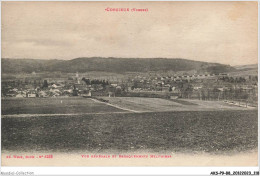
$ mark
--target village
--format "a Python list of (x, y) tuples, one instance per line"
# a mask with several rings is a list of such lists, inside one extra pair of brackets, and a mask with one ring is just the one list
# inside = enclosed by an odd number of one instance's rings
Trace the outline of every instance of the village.
[(61, 97), (80, 96), (87, 97), (106, 96), (113, 97), (117, 96), (136, 97), (171, 98), (171, 99), (182, 98), (205, 100), (240, 100), (244, 101), (257, 102), (258, 90), (257, 92), (258, 80), (257, 76), (231, 77), (228, 73), (212, 74), (175, 75), (171, 76), (162, 76), (137, 74), (118, 79), (108, 79), (104, 80), (100, 79), (90, 79), (82, 76), (85, 75), (78, 73), (74, 73), (74, 75), (67, 78), (45, 78), (36, 80), (33, 77), (29, 79), (15, 79), (2, 81), (2, 97), (33, 98)]

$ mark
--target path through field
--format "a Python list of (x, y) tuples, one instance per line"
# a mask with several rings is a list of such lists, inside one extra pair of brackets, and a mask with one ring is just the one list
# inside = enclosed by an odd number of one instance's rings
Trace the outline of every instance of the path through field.
[(132, 110), (127, 108), (121, 107), (117, 105), (105, 102), (102, 102), (92, 98), (90, 99), (93, 100), (95, 102), (106, 104), (106, 105), (114, 107), (125, 111), (133, 112), (138, 113), (142, 111), (140, 111)]

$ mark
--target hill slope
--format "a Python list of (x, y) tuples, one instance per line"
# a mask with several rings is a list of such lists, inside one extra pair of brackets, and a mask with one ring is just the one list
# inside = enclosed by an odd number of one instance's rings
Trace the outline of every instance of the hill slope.
[(249, 64), (251, 65), (247, 65), (235, 66), (233, 67), (235, 68), (239, 71), (244, 70), (242, 71), (251, 70), (257, 70), (258, 68), (258, 64)]
[(78, 58), (70, 60), (47, 60), (25, 59), (2, 59), (2, 73), (30, 73), (34, 71), (38, 72), (45, 71), (49, 72), (58, 71), (70, 73), (75, 72), (101, 71), (117, 73), (134, 72), (161, 71), (181, 71), (196, 70), (200, 72), (204, 72), (217, 73), (234, 71), (236, 69), (227, 65), (220, 64), (195, 61), (183, 59), (176, 59), (154, 58), (139, 59), (137, 58), (107, 58), (93, 57), (91, 58)]

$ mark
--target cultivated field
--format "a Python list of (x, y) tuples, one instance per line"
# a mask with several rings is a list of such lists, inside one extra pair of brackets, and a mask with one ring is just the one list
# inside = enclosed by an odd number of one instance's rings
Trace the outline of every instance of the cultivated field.
[(189, 112), (160, 112), (138, 113), (91, 114), (73, 116), (51, 116), (35, 117), (13, 118), (2, 118), (2, 151), (11, 151), (38, 152), (42, 151), (51, 152), (74, 152), (78, 151), (85, 152), (135, 152), (139, 151), (158, 152), (191, 152), (193, 153), (200, 152), (228, 154), (255, 149), (257, 148), (257, 128), (258, 124), (257, 119), (257, 111), (193, 111)]
[(257, 110), (246, 110), (247, 108), (232, 106), (221, 102), (190, 100), (170, 100), (155, 98), (119, 97), (114, 98), (102, 97), (110, 101), (107, 103), (92, 99), (76, 97), (69, 98), (16, 98), (2, 99), (2, 151), (34, 151), (71, 152), (75, 151), (98, 152), (134, 152), (138, 151), (159, 152), (187, 152), (228, 153), (252, 150), (257, 148)]

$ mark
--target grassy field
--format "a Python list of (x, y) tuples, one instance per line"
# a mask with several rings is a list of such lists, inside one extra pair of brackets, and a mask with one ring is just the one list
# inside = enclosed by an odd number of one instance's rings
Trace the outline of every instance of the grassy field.
[(92, 100), (86, 98), (76, 97), (67, 97), (63, 98), (8, 98), (2, 99), (2, 115), (13, 114), (68, 114), (87, 113), (108, 112), (122, 112), (123, 110), (106, 105), (102, 103), (92, 101)]
[(108, 152), (112, 151), (125, 152), (147, 151), (156, 152), (194, 152), (225, 153), (244, 151), (257, 148), (257, 129), (258, 125), (257, 116), (257, 111), (193, 111), (189, 112), (162, 112), (140, 113), (110, 114), (105, 115), (97, 114), (89, 114), (70, 117), (69, 116), (41, 117), (7, 118), (2, 118), (2, 151), (46, 151), (71, 152), (75, 151)]
[(137, 111), (142, 112), (151, 112), (172, 111), (205, 111), (226, 110), (247, 110), (247, 108), (230, 105), (225, 103), (221, 101), (210, 101), (192, 100), (182, 99), (184, 100), (174, 99), (150, 98), (136, 97), (103, 97), (103, 99), (108, 100), (111, 104)]
[(175, 111), (203, 111), (226, 110), (247, 110), (247, 108), (240, 107), (227, 104), (221, 101), (211, 101), (189, 100), (173, 100), (158, 98), (129, 97), (101, 97), (105, 100), (108, 100), (109, 104), (104, 103), (86, 98), (78, 97), (65, 97), (63, 98), (8, 98), (2, 99), (2, 115), (27, 114), (73, 114), (96, 113), (102, 113), (125, 112), (131, 112), (131, 110), (135, 112), (152, 112)]

